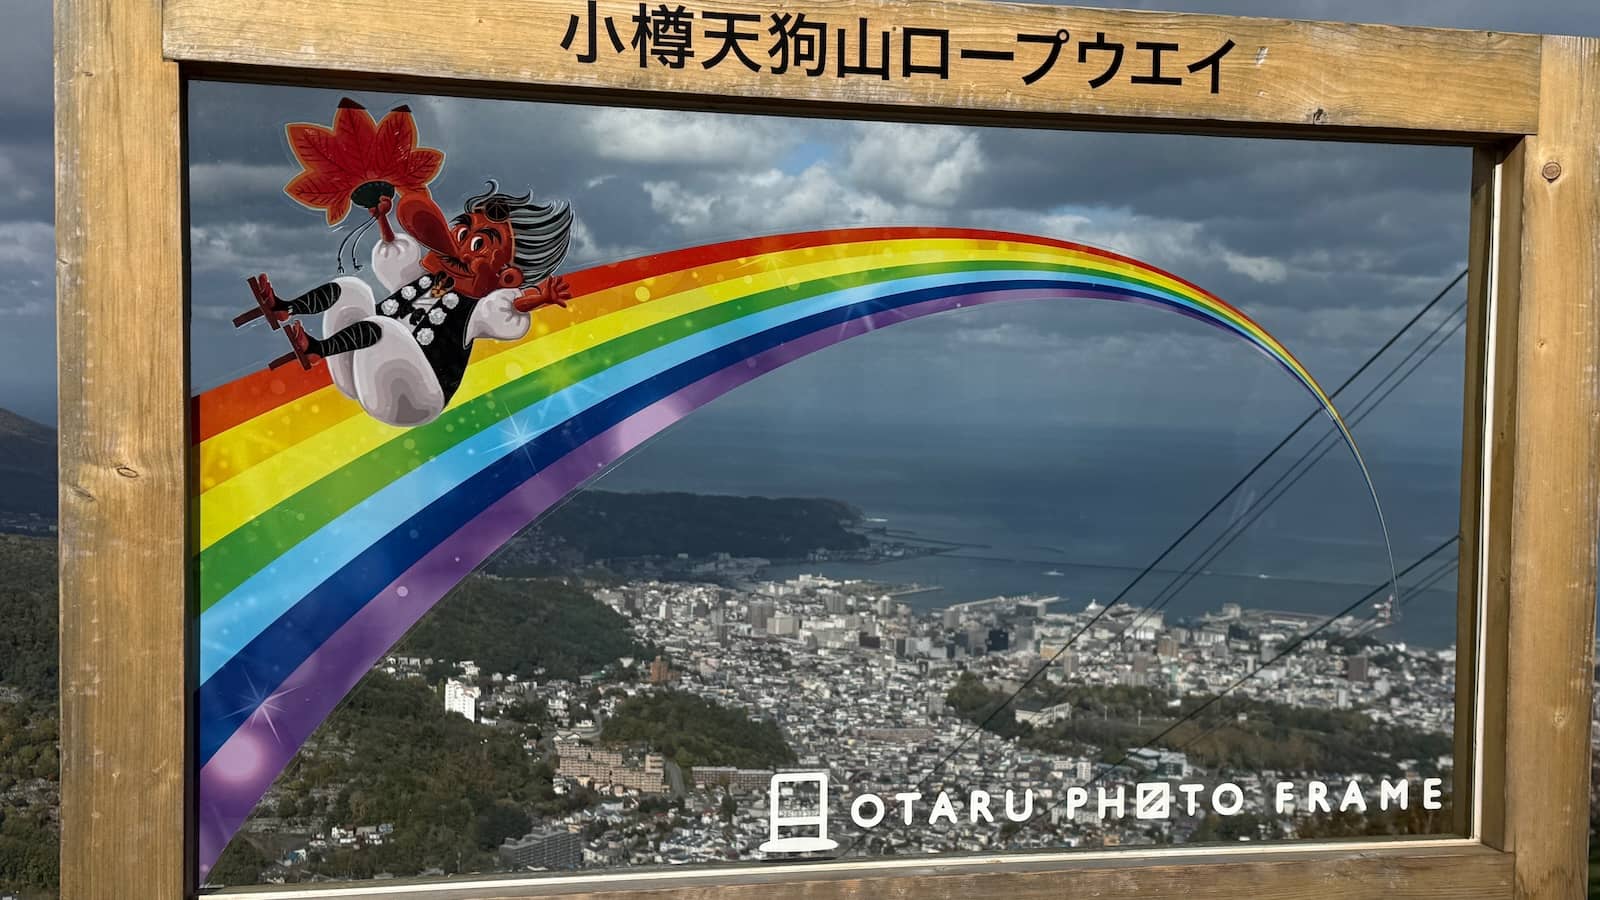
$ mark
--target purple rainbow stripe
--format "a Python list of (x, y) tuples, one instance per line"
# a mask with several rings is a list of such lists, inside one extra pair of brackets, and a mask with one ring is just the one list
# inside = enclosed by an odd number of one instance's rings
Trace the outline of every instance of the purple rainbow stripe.
[(582, 445), (515, 488), (413, 564), (315, 650), (229, 738), (200, 770), (198, 851), (202, 878), (304, 741), (382, 656), (437, 602), (499, 546), (611, 464), (699, 407), (762, 375), (819, 350), (879, 328), (957, 308), (998, 302), (1071, 298), (1127, 300), (1123, 295), (1066, 288), (962, 294), (861, 316), (758, 353), (659, 400)]

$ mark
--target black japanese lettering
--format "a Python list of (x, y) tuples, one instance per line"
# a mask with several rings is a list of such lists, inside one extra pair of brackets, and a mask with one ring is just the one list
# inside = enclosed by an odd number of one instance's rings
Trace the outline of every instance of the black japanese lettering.
[(1066, 29), (1061, 29), (1053, 34), (1046, 35), (1026, 34), (1017, 34), (1017, 42), (1022, 43), (1034, 43), (1049, 44), (1050, 48), (1046, 57), (1040, 65), (1022, 78), (1024, 84), (1032, 85), (1050, 73), (1058, 60), (1062, 49), (1070, 40), (1070, 32)]
[[(914, 27), (905, 27), (902, 31), (902, 77), (910, 77), (915, 74), (926, 74), (935, 75), (941, 79), (949, 79), (949, 32), (945, 29)], [(923, 44), (933, 43), (936, 54), (936, 62), (914, 62), (914, 43), (919, 41)]]
[(1099, 76), (1088, 81), (1090, 87), (1096, 89), (1110, 82), (1119, 70), (1123, 58), (1124, 44), (1106, 41), (1104, 32), (1097, 32), (1095, 42), (1079, 42), (1078, 63), (1085, 63), (1091, 51), (1112, 53), (1112, 58), (1106, 70)]
[(662, 2), (653, 10), (648, 10), (646, 4), (641, 3), (633, 20), (636, 26), (631, 44), (639, 53), (639, 64), (642, 69), (647, 66), (648, 58), (653, 55), (661, 64), (670, 68), (683, 68), (687, 59), (695, 57), (692, 47), (692, 21), (695, 13), (687, 11), (682, 4), (672, 9)]
[(869, 60), (869, 51), (868, 20), (861, 16), (858, 20), (859, 40), (855, 63), (848, 62), (847, 46), (848, 42), (844, 28), (837, 29), (838, 77), (842, 78), (851, 75), (863, 75), (876, 76), (884, 80), (889, 80), (889, 50), (890, 34), (888, 30), (881, 31), (881, 50), (878, 64), (874, 65)]
[(1205, 58), (1187, 66), (1187, 70), (1191, 73), (1196, 73), (1202, 69), (1211, 68), (1210, 93), (1215, 94), (1219, 93), (1220, 87), (1220, 62), (1237, 45), (1229, 38), (1221, 47)]
[(805, 14), (771, 13), (772, 25), (766, 30), (776, 39), (768, 52), (769, 57), (777, 57), (771, 71), (776, 74), (784, 74), (792, 65), (810, 77), (820, 76), (826, 71), (828, 26), (823, 22), (807, 21)]
[(1015, 57), (1014, 51), (1009, 51), (968, 48), (961, 48), (960, 53), (960, 59), (971, 59), (1001, 61), (1012, 61)]
[(701, 11), (702, 22), (720, 21), (723, 25), (722, 30), (713, 30), (708, 27), (705, 33), (705, 38), (722, 41), (716, 52), (701, 63), (705, 69), (713, 68), (731, 53), (751, 72), (760, 72), (762, 67), (748, 56), (743, 47), (743, 42), (759, 40), (759, 33), (737, 31), (738, 24), (759, 23), (760, 16), (753, 13), (728, 13)]
[(1182, 85), (1182, 78), (1178, 76), (1163, 76), (1161, 72), (1162, 54), (1168, 52), (1175, 52), (1179, 50), (1179, 45), (1175, 43), (1140, 41), (1135, 43), (1136, 49), (1151, 51), (1151, 66), (1149, 75), (1133, 75), (1129, 81), (1136, 84)]
[[(587, 4), (585, 49), (577, 54), (576, 59), (579, 63), (592, 64), (597, 60), (597, 0), (590, 0)], [(570, 50), (583, 18), (574, 13), (560, 45), (565, 50)], [(605, 18), (605, 23), (609, 39), (615, 51), (620, 53), (625, 47), (610, 16)]]

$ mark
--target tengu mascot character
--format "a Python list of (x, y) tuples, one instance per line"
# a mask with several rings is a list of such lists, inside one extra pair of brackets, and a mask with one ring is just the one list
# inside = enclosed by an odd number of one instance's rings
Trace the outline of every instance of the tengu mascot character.
[[(340, 103), (332, 128), (302, 123), (288, 126), (290, 146), (305, 170), (288, 184), (285, 192), (304, 205), (325, 211), (330, 225), (345, 219), (353, 205), (366, 208), (371, 218), (345, 239), (356, 241), (375, 223), (381, 238), (371, 250), (371, 269), (385, 293), (379, 298), (362, 278), (344, 274), (286, 301), (278, 296), (265, 273), (248, 280), (257, 306), (234, 320), (238, 326), (260, 317), (287, 335), (292, 351), (272, 362), (273, 367), (295, 362), (308, 369), (325, 362), (334, 384), (375, 419), (401, 428), (424, 424), (439, 416), (460, 385), (476, 339), (515, 341), (529, 333), (532, 311), (547, 305), (565, 305), (571, 294), (564, 280), (553, 275), (569, 247), (572, 217), (567, 203), (535, 203), (530, 195), (505, 194), (492, 180), (485, 191), (467, 199), (460, 214), (448, 220), (426, 187), (442, 166), (442, 152), (416, 146), (415, 124), (407, 107), (396, 107), (379, 122), (348, 98)], [(321, 314), (321, 336), (313, 336), (294, 316)]]

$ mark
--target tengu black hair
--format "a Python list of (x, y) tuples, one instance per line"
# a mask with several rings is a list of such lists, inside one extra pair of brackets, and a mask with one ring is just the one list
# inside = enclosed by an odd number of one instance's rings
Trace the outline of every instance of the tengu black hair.
[[(570, 242), (572, 215), (568, 202), (532, 203), (531, 192), (520, 197), (499, 191), (497, 182), (489, 179), (487, 190), (466, 200), (463, 207), (466, 214), (479, 212), (492, 221), (510, 223), (513, 232), (515, 249), (514, 263), (523, 272), (525, 284), (536, 284), (553, 274), (566, 255)], [(464, 215), (456, 223), (466, 224)]]

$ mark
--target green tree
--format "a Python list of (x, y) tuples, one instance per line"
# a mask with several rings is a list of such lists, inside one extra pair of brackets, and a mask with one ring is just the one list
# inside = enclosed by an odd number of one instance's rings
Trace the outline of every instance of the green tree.
[(264, 871), (273, 861), (248, 839), (235, 839), (228, 846), (211, 869), (207, 879), (208, 883), (219, 886), (253, 885), (259, 882)]
[[(554, 793), (551, 767), (523, 749), (519, 734), (470, 722), (443, 709), (434, 691), (416, 680), (398, 680), (377, 671), (369, 674), (308, 742), (277, 783), (284, 798), (332, 794), (324, 824), (346, 826), (393, 824), (382, 845), (333, 849), (306, 863), (305, 874), (364, 878), (382, 871), (408, 877), (432, 866), (451, 872), (489, 869), (495, 865), (493, 850), (505, 839), (528, 832), (532, 813), (555, 816), (594, 802), (596, 796), (583, 790), (562, 798)], [(235, 878), (249, 867), (234, 869)]]
[(603, 726), (601, 740), (607, 743), (643, 743), (683, 766), (733, 766), (745, 768), (765, 768), (794, 764), (795, 756), (784, 740), (778, 727), (773, 722), (752, 720), (743, 709), (722, 706), (689, 694), (667, 691), (640, 695), (622, 702)]
[(401, 642), (397, 654), (448, 661), (473, 659), (485, 673), (498, 672), (529, 679), (537, 677), (574, 678), (606, 668), (622, 656), (644, 657), (648, 649), (634, 640), (629, 622), (580, 587), (555, 580), (525, 580), (474, 576), (463, 581)]
[(525, 810), (513, 804), (501, 802), (496, 802), (478, 816), (476, 825), (477, 841), (480, 849), (493, 851), (508, 838), (518, 838), (530, 831), (532, 826), (531, 818)]
[(946, 695), (946, 701), (956, 715), (993, 733), (1007, 737), (1015, 737), (1025, 732), (1026, 727), (1017, 722), (1014, 705), (1006, 703), (1010, 696), (1003, 691), (987, 689), (978, 677), (970, 672), (963, 672)]

